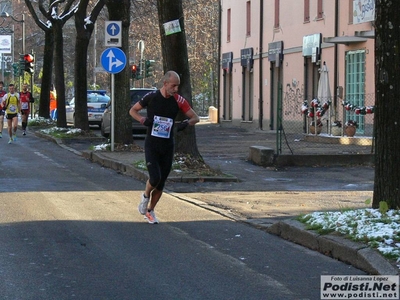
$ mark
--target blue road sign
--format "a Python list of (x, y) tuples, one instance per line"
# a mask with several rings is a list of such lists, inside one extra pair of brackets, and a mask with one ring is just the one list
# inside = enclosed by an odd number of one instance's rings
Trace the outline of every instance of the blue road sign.
[(104, 69), (109, 73), (115, 74), (120, 72), (125, 68), (126, 64), (126, 56), (124, 52), (120, 49), (118, 48), (109, 48), (105, 50), (104, 50), (101, 56), (101, 63)]
[(107, 24), (107, 29), (106, 29), (108, 34), (111, 36), (116, 36), (118, 35), (120, 31), (120, 27), (119, 23), (114, 22)]

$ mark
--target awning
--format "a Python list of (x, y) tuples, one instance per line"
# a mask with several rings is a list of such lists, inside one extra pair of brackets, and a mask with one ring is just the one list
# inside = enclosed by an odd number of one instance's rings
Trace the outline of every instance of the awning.
[(375, 38), (375, 32), (374, 30), (371, 30), (367, 31), (355, 31), (355, 36), (359, 37), (370, 38)]
[(342, 44), (346, 44), (357, 43), (365, 42), (369, 39), (368, 38), (357, 36), (341, 36), (339, 37), (327, 37), (323, 38), (324, 43)]

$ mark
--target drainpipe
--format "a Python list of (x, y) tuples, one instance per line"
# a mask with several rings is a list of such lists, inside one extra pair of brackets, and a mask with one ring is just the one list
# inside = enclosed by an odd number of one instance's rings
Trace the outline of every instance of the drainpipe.
[(217, 122), (219, 125), (220, 119), (219, 117), (220, 113), (220, 100), (221, 94), (220, 96), (221, 88), (221, 62), (221, 55), (222, 37), (221, 30), (222, 10), (222, 6), (221, 1), (219, 1), (218, 6), (219, 13), (218, 17), (219, 19), (218, 21), (219, 25), (218, 42), (219, 40), (218, 55), (218, 72), (217, 74), (218, 78), (217, 83), (218, 81), (217, 104)]
[(260, 19), (259, 40), (259, 129), (263, 131), (263, 57), (262, 59), (263, 48), (263, 0), (260, 0)]
[[(334, 95), (333, 99), (334, 115), (335, 120), (337, 120), (337, 105), (338, 100), (337, 102), (338, 95), (337, 97), (338, 77), (338, 45), (336, 42), (334, 45)], [(335, 30), (334, 36), (337, 37), (339, 36), (339, 0), (335, 0), (335, 26), (334, 30)]]

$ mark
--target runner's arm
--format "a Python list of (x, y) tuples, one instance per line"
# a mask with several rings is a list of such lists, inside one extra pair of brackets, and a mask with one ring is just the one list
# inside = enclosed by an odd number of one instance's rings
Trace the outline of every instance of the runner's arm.
[(184, 114), (189, 118), (188, 124), (193, 126), (194, 125), (199, 122), (199, 118), (196, 112), (191, 108)]

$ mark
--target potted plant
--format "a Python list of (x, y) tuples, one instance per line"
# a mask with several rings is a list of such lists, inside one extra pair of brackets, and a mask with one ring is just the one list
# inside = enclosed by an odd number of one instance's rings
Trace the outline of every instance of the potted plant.
[(341, 131), (342, 125), (341, 121), (337, 120), (335, 120), (332, 124), (331, 130), (331, 134), (334, 136), (339, 136), (341, 135)]
[[(317, 134), (320, 134), (321, 133), (323, 124), (322, 123), (320, 119), (317, 119), (317, 131), (316, 129)], [(310, 124), (309, 129), (311, 134), (315, 134), (315, 121), (312, 121)]]
[(353, 137), (355, 135), (356, 131), (356, 129), (358, 126), (357, 122), (353, 120), (348, 120), (345, 124), (344, 129), (346, 136), (351, 137)]

